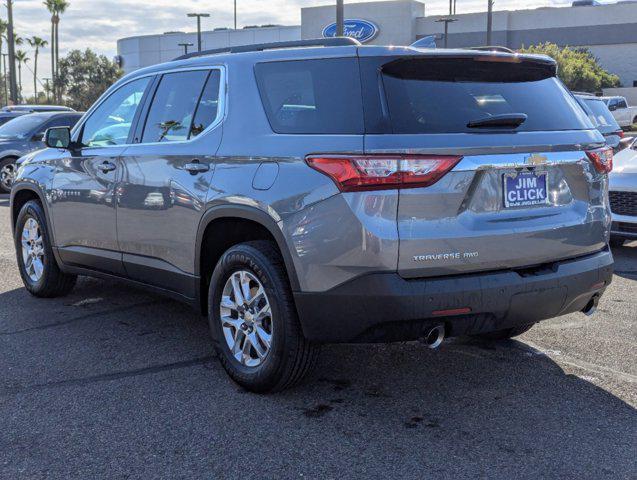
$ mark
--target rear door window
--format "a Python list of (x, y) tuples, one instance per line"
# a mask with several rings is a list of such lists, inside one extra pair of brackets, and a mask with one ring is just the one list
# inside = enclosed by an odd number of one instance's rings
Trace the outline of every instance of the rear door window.
[(156, 90), (146, 121), (141, 143), (169, 142), (188, 140), (191, 136), (196, 110), (201, 100), (202, 91), (208, 79), (209, 71), (199, 70), (164, 74)]
[(263, 105), (273, 131), (284, 134), (363, 134), (363, 112), (358, 64), (355, 58), (331, 59), (268, 62), (257, 64), (255, 70), (258, 85)]
[[(544, 131), (588, 129), (593, 126), (584, 112), (573, 97), (547, 67), (532, 64), (486, 61), (476, 61), (470, 58), (417, 58), (391, 61), (374, 70), (367, 69), (367, 75), (380, 75), (380, 78), (364, 79), (368, 84), (384, 90), (386, 101), (384, 111), (386, 127), (390, 132), (402, 134), (446, 133), (476, 133), (495, 130)], [(509, 126), (471, 128), (468, 124), (494, 117), (513, 114), (526, 114), (526, 120), (516, 128)], [(375, 120), (376, 126), (383, 123)]]

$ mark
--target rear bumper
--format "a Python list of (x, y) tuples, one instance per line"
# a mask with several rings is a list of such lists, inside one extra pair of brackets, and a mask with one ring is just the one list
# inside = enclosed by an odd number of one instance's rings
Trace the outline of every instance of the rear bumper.
[[(595, 254), (531, 269), (509, 270), (457, 276), (407, 280), (394, 273), (382, 273), (365, 275), (325, 292), (317, 293), (295, 293), (295, 299), (304, 334), (312, 341), (328, 343), (414, 340), (422, 336), (424, 330), (435, 324), (444, 323), (447, 336), (481, 333), (527, 324), (582, 310), (595, 295), (600, 295), (612, 280), (613, 258), (609, 249)], [(460, 310), (454, 314), (449, 310)]]

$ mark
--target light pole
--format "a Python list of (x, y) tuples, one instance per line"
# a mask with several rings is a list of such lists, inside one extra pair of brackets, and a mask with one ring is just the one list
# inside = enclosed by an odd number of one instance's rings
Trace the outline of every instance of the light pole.
[(197, 30), (198, 46), (198, 50), (200, 53), (202, 49), (201, 28), (201, 17), (205, 18), (210, 17), (210, 14), (204, 13), (190, 13), (186, 16), (193, 18), (193, 17), (197, 18)]
[(8, 89), (8, 85), (7, 80), (8, 82), (7, 69), (7, 60), (8, 54), (2, 53), (2, 63), (4, 74), (3, 80), (3, 84), (4, 98), (7, 105), (9, 100), (8, 96), (9, 94)]
[(448, 48), (448, 26), (449, 24), (457, 21), (457, 19), (449, 17), (445, 17), (447, 18), (441, 18), (435, 21), (438, 23), (444, 23), (444, 48)]
[(487, 30), (486, 45), (491, 47), (492, 43), (492, 26), (493, 12), (493, 8), (494, 0), (488, 0), (487, 24)]
[(237, 27), (237, 0), (234, 0), (234, 28), (236, 31)]
[(193, 43), (189, 43), (185, 42), (187, 43), (178, 43), (178, 45), (184, 48), (184, 54), (187, 55), (188, 53), (188, 47), (194, 46), (194, 44)]
[(344, 0), (337, 0), (336, 5), (336, 37), (340, 37), (344, 36)]

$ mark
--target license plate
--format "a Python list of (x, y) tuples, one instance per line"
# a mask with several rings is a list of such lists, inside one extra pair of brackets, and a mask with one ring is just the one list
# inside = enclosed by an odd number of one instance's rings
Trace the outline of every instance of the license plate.
[(516, 173), (507, 173), (503, 175), (504, 204), (506, 208), (542, 205), (548, 204), (547, 185), (547, 172), (524, 171)]

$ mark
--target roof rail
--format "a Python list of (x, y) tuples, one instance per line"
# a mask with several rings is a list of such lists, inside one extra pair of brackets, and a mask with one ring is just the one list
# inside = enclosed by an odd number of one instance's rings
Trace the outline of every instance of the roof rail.
[(593, 93), (588, 92), (576, 91), (571, 91), (571, 93), (575, 95), (586, 96), (596, 97), (597, 95)]
[(469, 47), (470, 50), (487, 51), (499, 52), (506, 53), (516, 53), (515, 51), (509, 48), (502, 46), (479, 46), (475, 47)]
[(290, 48), (315, 47), (322, 46), (322, 47), (345, 46), (357, 46), (362, 44), (357, 40), (350, 37), (332, 37), (330, 38), (314, 39), (294, 41), (287, 41), (226, 47), (217, 49), (206, 50), (199, 52), (194, 52), (177, 57), (173, 60), (183, 60), (197, 57), (206, 56), (224, 53), (233, 53), (256, 52), (267, 50)]

